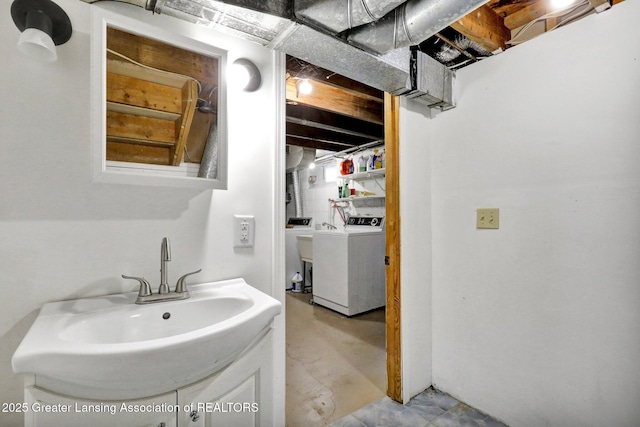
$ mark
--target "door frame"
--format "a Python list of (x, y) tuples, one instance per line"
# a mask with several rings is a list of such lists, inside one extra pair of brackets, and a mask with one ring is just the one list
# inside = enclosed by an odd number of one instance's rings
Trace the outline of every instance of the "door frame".
[(401, 331), (401, 297), (400, 257), (401, 253), (400, 214), (399, 129), (400, 98), (385, 92), (384, 105), (384, 110), (386, 177), (386, 197), (385, 201), (386, 217), (386, 255), (385, 259), (386, 269), (386, 338), (387, 364), (387, 395), (392, 399), (398, 402), (402, 402), (402, 364)]

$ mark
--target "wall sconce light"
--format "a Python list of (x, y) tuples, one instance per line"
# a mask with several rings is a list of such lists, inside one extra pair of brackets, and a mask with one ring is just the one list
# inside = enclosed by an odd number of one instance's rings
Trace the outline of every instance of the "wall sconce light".
[(230, 74), (230, 79), (233, 85), (234, 86), (248, 92), (256, 91), (261, 85), (261, 74), (257, 66), (252, 61), (242, 58), (233, 62), (231, 76)]
[(57, 60), (57, 55), (55, 46), (63, 44), (70, 39), (72, 32), (72, 26), (69, 18), (62, 8), (50, 0), (14, 0), (11, 7), (11, 13), (14, 23), (22, 33), (18, 42), (18, 50), (34, 58), (44, 62), (53, 62)]

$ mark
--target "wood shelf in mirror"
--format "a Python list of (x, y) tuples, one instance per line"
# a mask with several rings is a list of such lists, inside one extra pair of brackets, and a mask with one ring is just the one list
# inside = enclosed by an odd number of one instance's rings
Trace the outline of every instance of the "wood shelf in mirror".
[(182, 164), (186, 144), (194, 115), (198, 94), (198, 83), (193, 78), (116, 60), (107, 60), (107, 160), (128, 161), (169, 165), (176, 166)]

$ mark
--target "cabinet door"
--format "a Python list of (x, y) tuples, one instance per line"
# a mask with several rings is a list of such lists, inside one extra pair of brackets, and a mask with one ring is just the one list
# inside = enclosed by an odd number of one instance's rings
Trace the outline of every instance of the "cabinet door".
[(216, 398), (211, 398), (210, 394), (217, 391), (215, 386), (204, 390), (199, 395), (193, 396), (193, 407), (184, 423), (180, 425), (184, 427), (254, 427), (259, 425), (257, 412), (259, 408), (256, 383), (257, 373), (247, 379), (239, 386), (223, 395)]
[(199, 382), (178, 390), (178, 403), (181, 410), (178, 415), (178, 427), (245, 427), (268, 426), (273, 424), (273, 377), (272, 336), (270, 332), (239, 359), (220, 372)]
[(25, 389), (25, 401), (28, 405), (29, 411), (25, 413), (25, 427), (111, 427), (116, 426), (139, 427), (175, 427), (177, 423), (176, 403), (177, 399), (175, 392), (144, 399), (125, 401), (106, 401), (84, 400), (56, 394), (34, 386), (30, 386)]

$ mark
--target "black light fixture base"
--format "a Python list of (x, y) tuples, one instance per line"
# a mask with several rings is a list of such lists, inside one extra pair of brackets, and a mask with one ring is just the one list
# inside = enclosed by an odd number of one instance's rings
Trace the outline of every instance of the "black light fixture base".
[[(50, 35), (55, 45), (60, 45), (66, 43), (70, 38), (72, 34), (72, 27), (70, 19), (64, 10), (51, 0), (14, 0), (11, 7), (11, 13), (14, 23), (21, 32), (28, 28), (37, 28), (46, 32)], [(50, 18), (51, 24), (51, 28), (50, 32), (45, 30), (48, 25), (46, 17)]]

